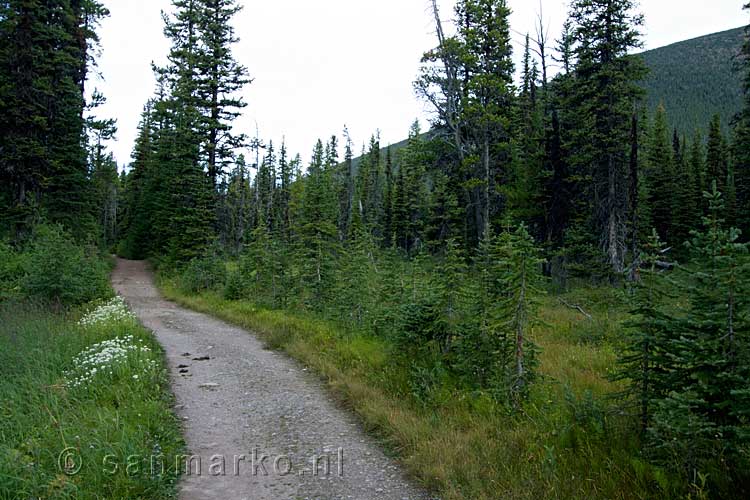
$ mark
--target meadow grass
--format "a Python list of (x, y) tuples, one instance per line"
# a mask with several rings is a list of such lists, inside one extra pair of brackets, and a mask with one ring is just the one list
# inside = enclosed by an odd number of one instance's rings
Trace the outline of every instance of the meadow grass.
[(227, 301), (217, 293), (185, 294), (167, 278), (160, 285), (167, 298), (248, 329), (259, 335), (271, 348), (283, 350), (318, 373), (345, 405), (356, 411), (367, 430), (379, 438), (421, 484), (446, 500), (589, 498), (625, 499), (674, 497), (675, 486), (662, 471), (649, 465), (639, 456), (637, 434), (632, 421), (609, 396), (622, 388), (607, 379), (616, 362), (616, 346), (626, 315), (619, 300), (606, 290), (591, 291), (566, 297), (567, 302), (581, 305), (593, 315), (591, 320), (552, 297), (546, 297), (541, 313), (545, 324), (535, 330), (534, 339), (541, 348), (541, 376), (522, 415), (512, 415), (489, 397), (456, 387), (449, 380), (432, 389), (426, 405), (409, 389), (408, 372), (388, 340), (344, 330), (339, 326), (304, 313), (261, 309), (246, 301)]
[[(84, 326), (79, 323), (79, 314), (53, 314), (48, 308), (17, 304), (0, 306), (0, 499), (54, 498), (59, 499), (167, 499), (175, 497), (178, 474), (174, 460), (164, 459), (164, 471), (158, 458), (151, 467), (151, 456), (173, 457), (183, 452), (180, 424), (172, 412), (172, 400), (162, 352), (150, 333), (129, 318), (97, 321)], [(102, 342), (132, 347), (116, 364), (117, 349), (103, 350), (103, 359), (113, 359), (99, 365), (98, 373), (94, 373), (74, 361), (79, 354)], [(69, 383), (73, 377), (80, 377), (84, 382), (76, 386)], [(65, 449), (69, 454), (60, 458)]]

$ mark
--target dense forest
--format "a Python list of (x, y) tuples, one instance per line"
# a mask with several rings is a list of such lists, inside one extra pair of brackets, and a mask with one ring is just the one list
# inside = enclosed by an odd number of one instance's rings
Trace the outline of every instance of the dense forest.
[[(112, 251), (127, 259), (149, 259), (187, 293), (213, 292), (226, 300), (323, 320), (388, 344), (405, 375), (382, 382), (396, 394), (434, 412), (446, 402), (446, 392), (461, 400), (484, 401), (516, 422), (533, 412), (544, 376), (542, 350), (534, 335), (544, 326), (547, 297), (590, 289), (628, 311), (620, 337), (611, 342), (618, 361), (605, 369), (614, 388), (604, 406), (623, 423), (618, 429), (633, 458), (628, 467), (649, 477), (642, 482), (665, 497), (742, 497), (750, 492), (748, 453), (750, 449), (750, 259), (750, 43), (720, 51), (741, 74), (742, 111), (726, 123), (726, 108), (711, 110), (712, 119), (696, 130), (682, 103), (650, 101), (642, 86), (649, 69), (640, 54), (643, 20), (633, 0), (571, 0), (569, 19), (555, 41), (545, 38), (543, 18), (538, 33), (527, 34), (522, 66), (515, 68), (506, 0), (460, 0), (449, 31), (432, 1), (437, 45), (423, 56), (414, 91), (434, 112), (429, 132), (414, 124), (403, 147), (385, 148), (376, 133), (360, 151), (348, 133), (325, 131), (307, 160), (287, 150), (284, 143), (248, 138), (232, 125), (246, 105), (241, 96), (253, 80), (231, 51), (238, 38), (230, 22), (241, 6), (234, 0), (173, 0), (174, 14), (165, 15), (165, 35), (172, 42), (167, 64), (154, 68), (158, 85), (143, 111), (130, 167), (121, 173), (103, 144), (115, 131), (114, 122), (92, 116), (103, 95), (85, 100), (97, 22), (107, 12), (97, 2), (66, 0), (42, 3), (20, 0), (0, 3), (0, 229), (8, 255), (39, 247), (34, 227), (44, 222), (58, 238), (71, 238), (95, 253)], [(22, 271), (0, 276), (18, 294), (33, 292)], [(593, 402), (571, 418), (593, 422), (601, 408)], [(590, 316), (581, 306), (563, 303)]]

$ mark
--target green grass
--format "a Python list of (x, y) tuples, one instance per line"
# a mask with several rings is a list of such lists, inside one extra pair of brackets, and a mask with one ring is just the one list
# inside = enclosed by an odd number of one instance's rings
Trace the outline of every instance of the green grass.
[(550, 296), (545, 301), (542, 315), (547, 325), (534, 332), (535, 341), (541, 346), (542, 381), (538, 383), (523, 415), (513, 416), (486, 395), (470, 393), (445, 380), (429, 389), (429, 404), (411, 392), (408, 369), (387, 340), (345, 330), (336, 325), (304, 313), (266, 310), (244, 301), (226, 301), (217, 293), (185, 294), (167, 279), (160, 284), (167, 297), (187, 307), (213, 315), (256, 332), (272, 348), (283, 350), (324, 377), (334, 394), (357, 413), (368, 430), (377, 436), (419, 482), (445, 499), (474, 499), (605, 498), (609, 499), (668, 498), (674, 486), (662, 471), (648, 465), (639, 455), (631, 418), (623, 414), (608, 396), (620, 389), (606, 379), (616, 360), (615, 347), (626, 315), (615, 292), (604, 290), (586, 291), (565, 298), (569, 304), (577, 303), (593, 315), (593, 321)]
[[(166, 499), (175, 497), (177, 475), (173, 464), (162, 475), (159, 467), (152, 475), (149, 463), (151, 455), (176, 456), (182, 452), (183, 446), (179, 424), (171, 410), (172, 402), (162, 352), (150, 334), (133, 321), (106, 324), (85, 329), (77, 325), (75, 315), (65, 316), (54, 314), (43, 308), (20, 305), (0, 305), (0, 499), (54, 498), (59, 499)], [(106, 374), (94, 377), (91, 382), (74, 389), (66, 385), (66, 371), (74, 368), (73, 359), (81, 352), (100, 341), (131, 336), (151, 350)], [(74, 458), (60, 463), (60, 453), (70, 449)], [(143, 368), (148, 363), (155, 367), (149, 370)]]

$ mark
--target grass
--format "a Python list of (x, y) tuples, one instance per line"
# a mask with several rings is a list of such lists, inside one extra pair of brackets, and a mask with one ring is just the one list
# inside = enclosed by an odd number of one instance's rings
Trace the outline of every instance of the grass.
[(344, 330), (337, 325), (303, 313), (265, 310), (245, 301), (227, 301), (217, 293), (185, 294), (170, 280), (162, 280), (161, 287), (167, 297), (187, 307), (216, 316), (257, 333), (271, 348), (283, 350), (324, 377), (334, 394), (357, 413), (368, 431), (376, 435), (422, 485), (438, 494), (443, 500), (472, 499), (605, 498), (609, 499), (668, 498), (672, 489), (669, 478), (640, 458), (631, 420), (607, 396), (620, 389), (606, 377), (616, 361), (615, 346), (626, 315), (613, 291), (597, 290), (566, 297), (566, 302), (579, 304), (592, 314), (591, 320), (552, 297), (546, 299), (542, 313), (547, 325), (534, 332), (535, 341), (541, 346), (541, 377), (522, 416), (512, 416), (486, 396), (459, 389), (447, 380), (430, 388), (428, 405), (412, 393), (409, 384), (409, 372), (387, 340)]
[[(162, 352), (150, 333), (132, 321), (108, 322), (85, 328), (78, 325), (76, 315), (53, 314), (44, 308), (18, 304), (0, 306), (0, 451), (0, 499), (41, 498), (70, 499), (167, 499), (175, 497), (177, 474), (169, 459), (163, 474), (159, 466), (151, 473), (150, 456), (172, 457), (181, 453), (183, 448), (179, 424), (171, 410), (172, 403)], [(70, 370), (75, 370), (74, 357), (98, 342), (128, 337), (148, 348), (122, 365), (112, 365), (110, 373), (100, 373), (79, 387), (69, 387)], [(63, 450), (69, 450), (69, 459), (61, 458)]]

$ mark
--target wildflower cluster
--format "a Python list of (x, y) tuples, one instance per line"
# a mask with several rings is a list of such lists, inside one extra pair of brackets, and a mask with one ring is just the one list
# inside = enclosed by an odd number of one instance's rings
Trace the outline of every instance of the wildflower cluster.
[(89, 327), (106, 323), (132, 321), (135, 320), (135, 315), (129, 310), (122, 297), (117, 296), (84, 316), (79, 322), (80, 326)]
[(107, 340), (94, 345), (74, 358), (74, 368), (65, 374), (68, 381), (66, 386), (73, 388), (84, 386), (92, 382), (96, 377), (112, 377), (125, 374), (136, 381), (158, 369), (158, 363), (149, 356), (152, 350), (131, 336), (126, 337)]

